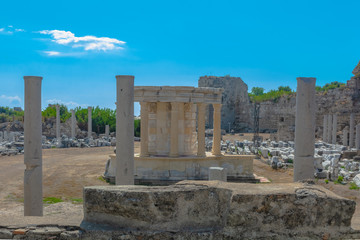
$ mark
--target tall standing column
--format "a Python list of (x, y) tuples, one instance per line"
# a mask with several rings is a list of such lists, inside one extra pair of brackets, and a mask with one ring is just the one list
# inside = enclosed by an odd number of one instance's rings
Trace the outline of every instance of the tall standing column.
[(74, 139), (75, 137), (75, 130), (76, 122), (75, 111), (73, 108), (71, 111), (72, 116), (71, 114), (71, 138)]
[(56, 105), (56, 138), (59, 139), (60, 139), (60, 105)]
[(213, 114), (213, 137), (212, 154), (216, 156), (222, 155), (221, 154), (221, 106), (223, 105), (219, 104), (213, 104), (214, 113)]
[(140, 150), (140, 156), (143, 157), (147, 157), (149, 156), (148, 149), (148, 120), (149, 116), (148, 107), (148, 103), (146, 102), (140, 102), (141, 107), (140, 112), (141, 119), (140, 122), (141, 126), (140, 127), (141, 140), (140, 145), (141, 143)]
[(316, 78), (305, 78), (301, 77), (297, 79), (296, 109), (295, 130), (295, 149), (294, 172), (294, 182), (301, 180), (314, 178), (314, 155), (315, 133), (315, 111), (316, 107), (315, 100), (315, 86)]
[(337, 136), (337, 116), (338, 115), (334, 114), (332, 120), (333, 125), (332, 126), (332, 144), (336, 144)]
[(109, 138), (110, 128), (109, 130), (109, 125), (105, 125), (105, 137), (108, 138)]
[(171, 121), (170, 140), (170, 157), (178, 157), (179, 155), (178, 142), (179, 144), (178, 137), (178, 121), (179, 103), (175, 102), (171, 102)]
[(354, 127), (355, 129), (354, 124), (354, 113), (351, 113), (350, 118), (350, 122), (349, 137), (349, 144), (350, 148), (353, 148), (354, 146)]
[(116, 185), (134, 185), (134, 76), (122, 75), (116, 76), (117, 84), (116, 124)]
[(343, 129), (343, 140), (342, 138), (343, 142), (343, 146), (348, 146), (348, 130), (347, 129)]
[(359, 124), (357, 125), (356, 126), (356, 133), (355, 146), (357, 150), (360, 150), (360, 124)]
[(92, 137), (92, 107), (88, 107), (88, 133), (87, 137), (90, 138)]
[(198, 133), (197, 131), (198, 147), (197, 156), (201, 157), (205, 157), (206, 156), (205, 149), (205, 110), (206, 104), (204, 103), (199, 103), (197, 104), (198, 114)]
[(332, 141), (332, 115), (329, 114), (328, 117), (328, 125), (327, 123), (328, 127), (328, 134), (327, 132), (328, 139), (328, 143), (331, 143)]
[(42, 120), (41, 111), (41, 87), (42, 77), (28, 76), (24, 76), (25, 92), (24, 135), (24, 163), (26, 166), (24, 174), (24, 216), (43, 216), (42, 183), (42, 125), (41, 118)]
[(325, 114), (323, 117), (323, 142), (326, 142), (327, 140), (327, 117)]

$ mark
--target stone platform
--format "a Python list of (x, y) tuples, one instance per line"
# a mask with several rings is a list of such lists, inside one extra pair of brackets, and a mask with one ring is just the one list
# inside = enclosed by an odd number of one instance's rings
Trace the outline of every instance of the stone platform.
[(81, 226), (88, 234), (100, 234), (104, 237), (131, 236), (133, 240), (140, 236), (144, 239), (159, 239), (163, 237), (180, 239), (315, 239), (337, 239), (359, 235), (351, 229), (351, 219), (355, 209), (355, 202), (338, 196), (331, 192), (319, 186), (299, 183), (283, 184), (257, 184), (229, 183), (214, 181), (184, 181), (175, 185), (164, 187), (128, 186), (108, 186), (88, 187), (84, 188), (84, 219)]
[[(207, 152), (207, 157), (187, 156), (174, 158), (161, 156), (142, 157), (136, 156), (134, 157), (135, 165), (135, 171), (134, 176), (136, 184), (147, 185), (170, 185), (185, 180), (208, 180), (209, 167), (221, 167), (226, 169), (228, 181), (234, 182), (253, 183), (259, 182), (260, 181), (253, 176), (253, 163), (254, 155), (228, 155), (214, 156)], [(115, 174), (114, 170), (116, 167), (116, 155), (112, 154), (110, 157), (109, 176), (105, 177), (111, 182), (114, 182), (114, 178), (110, 176)]]

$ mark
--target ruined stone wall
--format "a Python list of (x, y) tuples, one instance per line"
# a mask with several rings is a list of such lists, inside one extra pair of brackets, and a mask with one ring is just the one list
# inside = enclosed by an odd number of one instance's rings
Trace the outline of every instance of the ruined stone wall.
[[(205, 76), (198, 80), (199, 87), (215, 87), (224, 89), (223, 97), (222, 118), (221, 128), (228, 131), (229, 127), (228, 122), (235, 131), (248, 132), (253, 130), (254, 108), (248, 97), (248, 86), (238, 77), (233, 77), (227, 76), (223, 77)], [(350, 114), (355, 113), (355, 124), (360, 124), (360, 61), (353, 71), (354, 76), (348, 81), (346, 85), (340, 88), (328, 90), (327, 92), (316, 92), (316, 99), (317, 106), (316, 115), (316, 136), (321, 138), (323, 125), (323, 116), (329, 114), (337, 114), (337, 122), (338, 140), (339, 142), (341, 132), (345, 127), (349, 125)], [(262, 102), (260, 105), (259, 124), (260, 132), (264, 132), (275, 133), (276, 139), (285, 141), (294, 139), (296, 105), (296, 92), (289, 95), (273, 100)], [(212, 106), (208, 106), (206, 114), (207, 127), (212, 129), (212, 115), (213, 113)]]
[[(199, 78), (198, 85), (200, 87), (209, 87), (222, 88), (224, 89), (223, 96), (221, 115), (221, 128), (228, 131), (230, 122), (230, 128), (236, 131), (245, 131), (250, 128), (251, 128), (253, 120), (252, 114), (253, 108), (248, 96), (248, 86), (242, 81), (240, 77), (231, 77), (228, 75), (223, 77), (209, 76), (204, 76)], [(213, 109), (210, 103), (206, 109), (206, 128), (213, 128)]]
[[(337, 114), (337, 121), (338, 141), (340, 140), (340, 131), (349, 125), (350, 117), (351, 112), (355, 114), (355, 124), (360, 124), (360, 93), (357, 87), (356, 87), (358, 79), (353, 77), (347, 84), (346, 86), (340, 88), (328, 90), (327, 92), (316, 92), (316, 102), (317, 106), (316, 111), (316, 137), (322, 138), (323, 124), (323, 116), (329, 114)], [(278, 140), (286, 140), (292, 136), (293, 134), (295, 124), (296, 94), (282, 97), (276, 101), (267, 101), (260, 104), (260, 129), (264, 131), (278, 131)]]

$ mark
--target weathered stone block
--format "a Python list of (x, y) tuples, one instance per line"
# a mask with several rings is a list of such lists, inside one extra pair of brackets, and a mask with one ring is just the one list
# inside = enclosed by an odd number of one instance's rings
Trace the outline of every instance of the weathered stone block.
[(299, 183), (283, 184), (246, 184), (228, 183), (216, 181), (184, 181), (173, 186), (161, 187), (127, 186), (88, 187), (84, 188), (84, 219), (82, 226), (87, 232), (99, 226), (106, 227), (113, 232), (102, 232), (107, 236), (119, 234), (126, 237), (129, 232), (133, 240), (138, 236), (150, 236), (156, 239), (162, 239), (157, 237), (170, 235), (179, 239), (298, 239), (321, 239), (325, 234), (333, 239), (339, 239), (352, 232), (350, 227), (352, 216), (355, 210), (355, 202), (338, 196), (331, 192), (319, 186)]
[(229, 199), (232, 192), (226, 189), (216, 188), (198, 185), (174, 185), (167, 187), (121, 186), (110, 186), (84, 187), (84, 221), (89, 223), (102, 224), (107, 224), (117, 228), (134, 229), (171, 231), (194, 230), (205, 230), (218, 229), (224, 227), (226, 222), (226, 217), (229, 207)]

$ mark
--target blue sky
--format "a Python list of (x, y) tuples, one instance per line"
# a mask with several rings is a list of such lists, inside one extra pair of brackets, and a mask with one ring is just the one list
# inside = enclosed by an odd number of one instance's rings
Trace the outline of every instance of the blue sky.
[[(13, 106), (23, 106), (23, 75), (43, 76), (42, 100), (43, 107), (52, 102), (61, 102), (71, 107), (88, 105), (115, 108), (115, 74), (135, 75), (135, 85), (182, 85), (197, 86), (198, 77), (206, 75), (224, 76), (228, 74), (242, 78), (249, 87), (260, 86), (270, 90), (284, 84), (296, 89), (296, 76), (317, 77), (317, 86), (333, 81), (346, 82), (352, 76), (351, 72), (360, 59), (360, 32), (359, 17), (360, 1), (185, 1), (45, 1), (1, 1), (0, 14), (0, 105)], [(134, 113), (138, 113), (138, 105)]]

